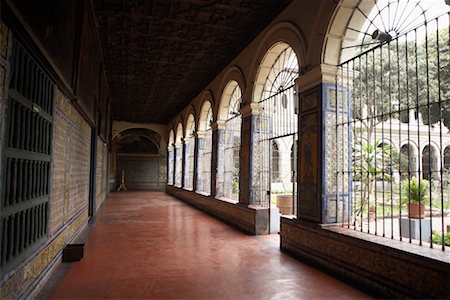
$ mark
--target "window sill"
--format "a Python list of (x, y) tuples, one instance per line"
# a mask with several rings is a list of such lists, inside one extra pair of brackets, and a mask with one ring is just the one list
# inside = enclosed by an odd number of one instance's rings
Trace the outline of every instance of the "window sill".
[(425, 259), (429, 259), (441, 263), (450, 264), (450, 252), (449, 254), (450, 247), (446, 247), (444, 252), (441, 249), (441, 245), (434, 244), (432, 249), (427, 242), (422, 245), (416, 244), (414, 242), (410, 243), (408, 238), (406, 238), (402, 241), (392, 239), (363, 232), (357, 231), (339, 226), (323, 226), (323, 229), (332, 232), (349, 237), (386, 247), (402, 252), (408, 253)]
[(226, 202), (232, 204), (237, 204), (240, 203), (236, 200), (230, 199), (231, 198), (221, 197), (217, 197), (216, 199), (220, 201)]

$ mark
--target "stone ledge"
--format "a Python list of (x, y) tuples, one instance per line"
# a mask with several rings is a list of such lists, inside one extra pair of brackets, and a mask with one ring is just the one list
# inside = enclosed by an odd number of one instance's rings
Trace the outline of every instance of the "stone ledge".
[(317, 224), (304, 221), (281, 218), (281, 250), (300, 256), (307, 261), (318, 265), (349, 280), (353, 283), (364, 289), (392, 298), (410, 297), (415, 298), (437, 298), (450, 299), (450, 264), (444, 261), (433, 259), (390, 246), (376, 242), (383, 238), (371, 236), (364, 239), (349, 233), (344, 234), (345, 228), (339, 227), (329, 227), (323, 228)]
[(165, 191), (169, 194), (205, 212), (214, 216), (246, 233), (255, 235), (268, 233), (268, 214), (267, 209), (259, 208), (254, 208), (244, 205), (238, 203), (234, 203), (217, 199), (212, 196), (204, 195), (172, 186), (167, 186)]

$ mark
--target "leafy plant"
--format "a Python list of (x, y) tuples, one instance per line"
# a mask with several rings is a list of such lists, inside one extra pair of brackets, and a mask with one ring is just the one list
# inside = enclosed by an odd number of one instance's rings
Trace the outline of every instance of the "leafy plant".
[(365, 207), (370, 203), (370, 198), (374, 187), (375, 181), (380, 180), (388, 182), (392, 182), (392, 178), (391, 174), (394, 168), (398, 168), (398, 155), (393, 146), (376, 141), (373, 143), (368, 143), (365, 141), (357, 141), (357, 142), (353, 151), (353, 168), (355, 176), (354, 179), (360, 181), (361, 187), (361, 202), (359, 206), (355, 207), (355, 212), (356, 216), (360, 216), (365, 211)]
[[(433, 231), (432, 234), (432, 241), (435, 245), (436, 244), (442, 245), (442, 235), (437, 232), (438, 231)], [(448, 233), (444, 234), (444, 245), (446, 246), (450, 246), (450, 232), (446, 232)]]
[(424, 203), (427, 199), (428, 194), (429, 190), (429, 184), (428, 180), (422, 179), (418, 180), (415, 176), (410, 179), (406, 179), (402, 180), (402, 204), (413, 203)]

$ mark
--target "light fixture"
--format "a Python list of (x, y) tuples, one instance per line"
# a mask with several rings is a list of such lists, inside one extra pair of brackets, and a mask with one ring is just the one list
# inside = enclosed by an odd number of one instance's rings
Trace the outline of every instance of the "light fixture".
[(392, 40), (392, 36), (388, 33), (381, 31), (377, 29), (373, 32), (372, 37), (373, 39), (378, 40), (382, 42), (390, 42)]

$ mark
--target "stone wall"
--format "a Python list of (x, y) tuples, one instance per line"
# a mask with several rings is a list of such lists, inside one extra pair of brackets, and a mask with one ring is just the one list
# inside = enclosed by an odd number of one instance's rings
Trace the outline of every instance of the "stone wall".
[(268, 221), (269, 213), (267, 208), (257, 207), (253, 208), (235, 203), (217, 199), (212, 196), (203, 195), (177, 187), (167, 186), (166, 192), (194, 206), (199, 209), (220, 219), (249, 234), (267, 234), (269, 225)]
[(89, 125), (78, 112), (60, 92), (56, 91), (54, 100), (55, 104), (53, 135), (53, 154), (52, 169), (49, 230), (49, 238), (47, 242), (13, 270), (7, 274), (2, 274), (2, 281), (0, 287), (0, 294), (2, 299), (12, 299), (32, 297), (39, 289), (52, 269), (59, 264), (63, 247), (72, 241), (87, 224), (88, 218), (89, 182), (91, 129)]
[(96, 210), (98, 210), (106, 198), (107, 194), (107, 186), (108, 182), (107, 169), (107, 159), (108, 155), (107, 150), (107, 146), (101, 138), (97, 137), (97, 149), (96, 172)]
[(341, 227), (325, 227), (306, 221), (292, 220), (281, 217), (281, 249), (298, 256), (309, 263), (318, 265), (344, 278), (361, 288), (386, 298), (423, 298), (450, 299), (450, 274), (448, 254), (438, 250), (432, 255), (426, 250), (417, 250), (416, 246), (403, 242), (388, 239), (360, 232), (347, 230)]
[(119, 183), (121, 179), (121, 171), (124, 170), (125, 174), (125, 181), (127, 189), (136, 189), (157, 190), (161, 191), (165, 189), (166, 181), (166, 157), (158, 155), (141, 155), (135, 154), (131, 155), (117, 154), (117, 178)]

